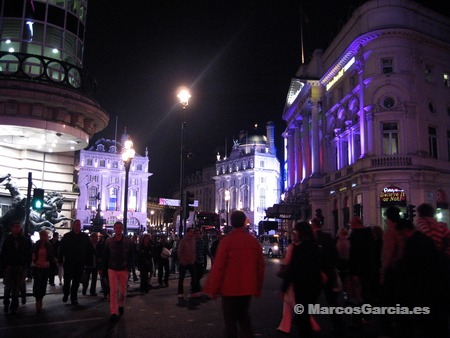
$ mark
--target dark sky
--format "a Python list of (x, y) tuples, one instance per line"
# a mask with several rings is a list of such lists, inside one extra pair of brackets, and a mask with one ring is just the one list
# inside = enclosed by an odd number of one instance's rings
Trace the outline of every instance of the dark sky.
[[(217, 150), (223, 155), (226, 141), (229, 152), (241, 129), (251, 132), (256, 122), (259, 126), (259, 131), (264, 132), (267, 121), (275, 122), (275, 134), (280, 162), (282, 158), (282, 133), (286, 127), (281, 118), (289, 85), (301, 63), (300, 7), (303, 1), (285, 0), (220, 1), (210, 0), (163, 0), (159, 1), (141, 0), (89, 0), (84, 67), (97, 80), (98, 88), (95, 97), (110, 116), (110, 124), (104, 131), (94, 136), (93, 140), (103, 137), (113, 139), (118, 115), (118, 138), (126, 127), (138, 153), (143, 154), (146, 146), (149, 151), (149, 171), (154, 175), (150, 178), (149, 197), (170, 197), (172, 191), (178, 187), (181, 122), (182, 114), (177, 104), (176, 91), (181, 84), (190, 87), (192, 95), (186, 114), (187, 127), (186, 144), (194, 154), (193, 160), (186, 161), (186, 172), (194, 172), (209, 163), (214, 163)], [(325, 48), (360, 1), (343, 0), (337, 1), (318, 1), (304, 1), (303, 8), (307, 22), (303, 27), (306, 60), (316, 48)]]

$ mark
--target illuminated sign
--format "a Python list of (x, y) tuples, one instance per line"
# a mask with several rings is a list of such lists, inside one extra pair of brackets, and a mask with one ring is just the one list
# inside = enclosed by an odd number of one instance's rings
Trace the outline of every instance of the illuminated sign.
[(349, 60), (345, 66), (333, 77), (333, 79), (328, 82), (326, 86), (326, 91), (328, 91), (344, 74), (353, 64), (355, 61), (355, 57), (353, 57), (353, 58)]
[(406, 195), (403, 189), (400, 188), (395, 186), (390, 186), (384, 188), (380, 195), (380, 203), (383, 205), (390, 204), (388, 205), (395, 204), (402, 204), (400, 205), (406, 204), (407, 198), (406, 200)]

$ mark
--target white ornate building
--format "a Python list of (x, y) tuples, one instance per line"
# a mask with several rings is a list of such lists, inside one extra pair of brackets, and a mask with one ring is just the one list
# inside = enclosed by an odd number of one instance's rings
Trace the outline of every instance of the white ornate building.
[(245, 132), (241, 132), (239, 139), (234, 141), (234, 145), (229, 157), (222, 158), (218, 155), (216, 165), (215, 188), (215, 197), (216, 208), (215, 212), (220, 214), (221, 218), (227, 221), (230, 211), (241, 210), (245, 212), (250, 223), (250, 228), (257, 230), (258, 223), (264, 219), (266, 209), (279, 201), (280, 197), (280, 164), (276, 156), (276, 151), (274, 141), (274, 124), (270, 121), (267, 125), (267, 135), (249, 135)]
[(285, 184), (285, 202), (296, 205), (300, 210), (300, 218), (309, 219), (316, 209), (322, 209), (326, 227), (333, 232), (340, 226), (346, 226), (352, 214), (361, 215), (365, 224), (382, 225), (384, 208), (395, 204), (406, 214), (408, 205), (432, 204), (437, 210), (438, 219), (449, 223), (448, 197), (450, 193), (450, 18), (411, 1), (401, 0), (367, 1), (357, 9), (325, 51), (317, 50), (308, 64), (302, 65), (292, 81), (283, 115), (287, 125), (284, 135), (286, 144), (285, 169), (287, 173)]
[[(85, 227), (90, 226), (90, 222), (99, 212), (104, 224), (110, 229), (117, 220), (122, 221), (124, 213), (125, 168), (121, 157), (122, 145), (115, 140), (100, 139), (91, 147), (87, 150), (80, 150), (78, 161), (76, 166), (78, 178), (77, 182), (80, 194), (78, 201), (77, 216)], [(147, 216), (148, 179), (151, 175), (148, 171), (149, 160), (147, 149), (144, 157), (137, 154), (131, 162), (129, 176), (127, 226), (128, 232), (136, 232), (146, 230)], [(123, 145), (126, 138), (125, 133), (122, 138)]]

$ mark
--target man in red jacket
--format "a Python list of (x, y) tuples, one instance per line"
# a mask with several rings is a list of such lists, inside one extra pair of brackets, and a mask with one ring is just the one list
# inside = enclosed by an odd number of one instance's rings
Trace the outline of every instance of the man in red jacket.
[(234, 211), (230, 217), (231, 225), (233, 230), (222, 239), (218, 248), (214, 263), (208, 279), (205, 286), (204, 291), (212, 298), (218, 296), (222, 296), (222, 309), (225, 325), (226, 337), (238, 337), (238, 331), (237, 324), (239, 324), (242, 337), (254, 337), (249, 310), (251, 298), (253, 296), (259, 297), (261, 294), (264, 276), (264, 261), (261, 246), (257, 240), (247, 232), (244, 227), (247, 219), (245, 213), (241, 211)]

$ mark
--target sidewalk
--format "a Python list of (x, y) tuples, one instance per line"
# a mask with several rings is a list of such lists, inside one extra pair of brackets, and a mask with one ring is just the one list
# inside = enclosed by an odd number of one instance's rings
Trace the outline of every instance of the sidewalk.
[[(57, 276), (55, 276), (55, 286), (47, 285), (47, 289), (46, 294), (48, 295), (59, 294), (63, 294), (62, 288), (59, 284), (59, 280)], [(140, 293), (139, 287), (140, 285), (140, 279), (134, 282), (132, 276), (130, 276), (129, 281), (129, 286), (127, 290), (127, 294)], [(24, 284), (26, 284), (26, 294), (27, 298), (33, 296), (33, 281), (32, 279)], [(151, 284), (153, 289), (157, 289), (159, 288), (157, 276), (152, 276), (151, 280)], [(4, 285), (3, 278), (1, 278), (0, 289), (0, 299), (3, 300), (4, 298)], [(169, 281), (178, 281), (178, 272), (169, 275)], [(101, 281), (97, 280), (97, 293), (100, 297), (101, 293), (101, 287), (100, 282)], [(82, 287), (80, 283), (79, 293), (81, 296)], [(185, 279), (190, 279), (189, 273), (187, 273)], [(137, 270), (137, 274), (139, 277), (139, 273)]]

